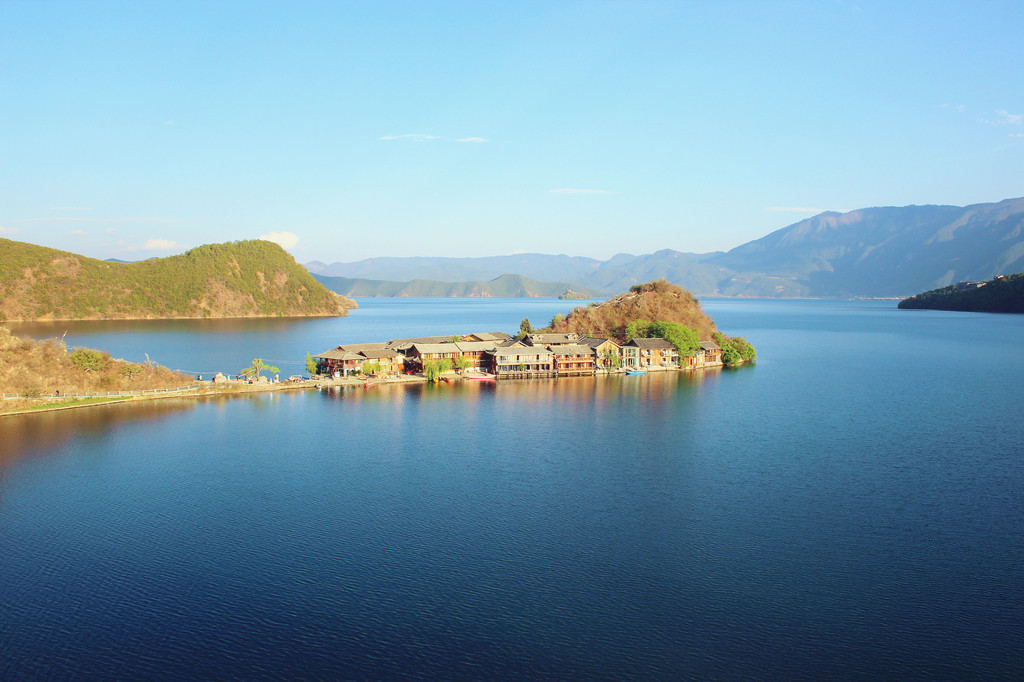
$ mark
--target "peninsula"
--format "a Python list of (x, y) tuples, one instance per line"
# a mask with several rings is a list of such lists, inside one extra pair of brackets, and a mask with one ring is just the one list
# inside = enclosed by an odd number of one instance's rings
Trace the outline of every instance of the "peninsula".
[(325, 288), (276, 243), (258, 240), (202, 245), (179, 255), (130, 263), (104, 261), (50, 248), (0, 238), (0, 321), (96, 320), (324, 316), (344, 316), (356, 303)]
[(962, 282), (942, 288), (924, 292), (900, 301), (898, 305), (899, 309), (925, 309), (978, 312), (1024, 313), (1024, 273), (997, 276), (986, 282)]

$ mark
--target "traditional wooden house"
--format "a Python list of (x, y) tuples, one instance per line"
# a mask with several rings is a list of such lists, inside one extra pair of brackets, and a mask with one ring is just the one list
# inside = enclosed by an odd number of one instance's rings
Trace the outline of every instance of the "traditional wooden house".
[(384, 346), (390, 348), (406, 355), (414, 344), (434, 344), (447, 343), (451, 342), (452, 335), (446, 336), (437, 336), (397, 339), (390, 340)]
[(498, 347), (488, 353), (491, 360), (490, 371), (498, 377), (531, 376), (554, 376), (554, 356), (552, 351), (542, 346), (511, 346), (509, 347)]
[(363, 363), (366, 359), (364, 355), (339, 347), (314, 356), (317, 367), (317, 374), (332, 376), (346, 376), (357, 371), (361, 371)]
[(723, 364), (722, 359), (722, 349), (712, 341), (704, 341), (700, 343), (703, 354), (703, 364), (706, 366), (718, 366)]
[(364, 357), (364, 361), (361, 369), (365, 374), (367, 371), (367, 366), (377, 365), (380, 369), (375, 373), (382, 374), (399, 374), (403, 371), (405, 357), (394, 350), (385, 348), (386, 349), (369, 349), (361, 351), (358, 353)]
[(613, 340), (602, 338), (585, 336), (580, 339), (580, 343), (588, 346), (594, 350), (596, 366), (600, 369), (610, 369), (618, 367), (622, 365), (622, 357), (621, 346)]
[(406, 363), (415, 371), (422, 371), (425, 362), (447, 359), (452, 361), (456, 355), (462, 354), (456, 343), (414, 343), (405, 351)]
[(532, 346), (542, 346), (550, 348), (560, 345), (574, 345), (580, 343), (580, 338), (579, 334), (573, 333), (559, 334), (535, 333), (526, 335), (525, 340), (526, 344)]
[(558, 345), (551, 348), (555, 373), (561, 375), (571, 375), (594, 374), (596, 370), (595, 355), (594, 351), (590, 346), (581, 344), (573, 345)]
[(469, 363), (468, 369), (479, 370), (488, 370), (491, 364), (491, 358), (489, 353), (495, 349), (496, 345), (495, 341), (466, 341), (453, 344), (458, 348), (459, 352)]
[(679, 354), (675, 347), (669, 342), (662, 338), (634, 338), (624, 346), (629, 347), (634, 347), (638, 349), (637, 358), (640, 368), (670, 367), (679, 365)]

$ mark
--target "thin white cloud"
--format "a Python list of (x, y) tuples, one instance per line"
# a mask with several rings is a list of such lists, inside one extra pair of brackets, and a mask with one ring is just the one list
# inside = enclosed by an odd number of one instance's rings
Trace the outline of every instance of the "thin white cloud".
[(1024, 137), (1024, 133), (1010, 133), (1010, 136), (1013, 137)]
[(846, 210), (841, 210), (820, 208), (805, 207), (770, 206), (764, 210), (775, 212), (788, 212), (795, 213), (818, 214), (832, 211), (842, 213), (849, 212)]
[(112, 234), (116, 232), (116, 228), (106, 228), (105, 232), (108, 234)]
[(184, 222), (177, 219), (172, 219), (149, 217), (100, 218), (62, 217), (49, 217), (45, 218), (39, 218), (21, 219), (14, 222), (23, 223), (134, 223), (143, 223), (172, 224)]
[(94, 209), (88, 207), (66, 206), (59, 206), (57, 207), (53, 207), (47, 210), (66, 211), (90, 211)]
[(387, 141), (405, 139), (416, 141), (426, 141), (440, 139), (440, 137), (431, 135), (421, 134), (392, 134), (383, 136), (378, 139)]
[(259, 236), (259, 239), (275, 243), (286, 249), (290, 249), (295, 247), (299, 240), (299, 237), (293, 233), (286, 231), (279, 232), (273, 232)]
[(173, 119), (169, 119), (169, 120), (163, 122), (163, 125), (168, 126), (174, 125), (174, 121)]
[(617, 192), (609, 190), (581, 188), (558, 188), (558, 189), (549, 189), (547, 193), (563, 195), (601, 195), (616, 194)]
[(946, 103), (939, 106), (939, 108), (944, 109), (950, 109), (954, 110), (958, 112), (963, 112), (965, 109), (965, 105), (961, 104), (956, 104)]
[(18, 230), (14, 228), (8, 228), (0, 225), (0, 234), (14, 235), (18, 233)]
[(460, 138), (456, 140), (457, 142), (470, 143), (484, 143), (489, 141), (485, 138), (479, 137), (467, 137), (465, 138)]
[(999, 118), (998, 123), (1013, 125), (1024, 125), (1024, 114), (1012, 114), (1006, 110), (1000, 109), (995, 111)]
[(177, 246), (174, 241), (158, 238), (156, 239), (151, 239), (147, 240), (142, 248), (145, 250), (167, 250), (175, 248)]
[(83, 230), (79, 229), (75, 229), (68, 232), (69, 235), (81, 236), (86, 234), (87, 233)]

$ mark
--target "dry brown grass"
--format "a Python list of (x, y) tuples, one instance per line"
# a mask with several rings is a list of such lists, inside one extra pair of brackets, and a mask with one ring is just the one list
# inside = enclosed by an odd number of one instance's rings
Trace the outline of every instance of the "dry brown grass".
[(623, 341), (625, 328), (632, 321), (639, 320), (677, 322), (694, 329), (701, 340), (709, 340), (717, 330), (715, 323), (702, 309), (699, 301), (688, 291), (662, 279), (633, 287), (630, 291), (600, 304), (574, 308), (559, 328), (550, 330), (560, 333), (574, 333)]
[(120, 391), (136, 391), (183, 387), (192, 383), (192, 377), (154, 364), (139, 364), (113, 359), (106, 353), (99, 353), (98, 368), (91, 370), (84, 369), (73, 362), (71, 352), (57, 339), (35, 341), (13, 335), (6, 327), (0, 326), (0, 393), (28, 396), (53, 395), (58, 391), (62, 394)]

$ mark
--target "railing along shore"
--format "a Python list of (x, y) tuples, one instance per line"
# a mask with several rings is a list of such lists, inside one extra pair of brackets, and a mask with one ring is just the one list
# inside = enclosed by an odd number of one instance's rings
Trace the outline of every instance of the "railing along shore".
[(198, 390), (199, 386), (190, 386), (189, 387), (162, 389), (154, 389), (138, 391), (118, 391), (87, 393), (66, 393), (26, 396), (28, 395), (1, 393), (0, 397), (5, 400), (24, 399), (38, 399), (73, 398), (128, 397), (194, 391)]

